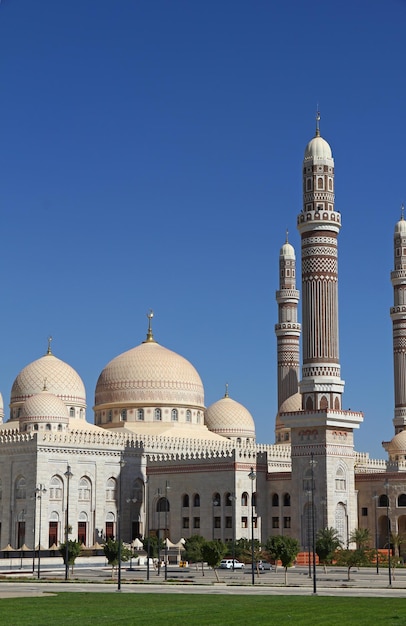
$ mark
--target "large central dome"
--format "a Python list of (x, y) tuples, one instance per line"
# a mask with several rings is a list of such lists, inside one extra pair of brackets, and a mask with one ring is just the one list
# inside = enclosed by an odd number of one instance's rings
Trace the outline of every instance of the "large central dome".
[(100, 375), (96, 386), (95, 397), (95, 408), (108, 404), (154, 404), (179, 405), (195, 407), (204, 407), (204, 391), (202, 382), (199, 375), (191, 363), (181, 356), (150, 340), (114, 358), (104, 369)]

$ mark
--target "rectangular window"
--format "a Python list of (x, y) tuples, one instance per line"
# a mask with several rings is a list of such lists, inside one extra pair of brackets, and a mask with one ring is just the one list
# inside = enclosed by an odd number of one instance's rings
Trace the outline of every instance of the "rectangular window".
[(189, 517), (183, 517), (183, 525), (182, 525), (184, 529), (188, 529), (189, 527)]
[(225, 518), (226, 528), (230, 528), (234, 527), (232, 525), (232, 517), (230, 516), (228, 516)]
[(362, 507), (362, 516), (368, 516), (368, 508), (366, 507)]
[(256, 528), (257, 528), (257, 517), (254, 517), (253, 520), (253, 527)]
[(284, 517), (284, 528), (286, 529), (290, 529), (291, 527), (291, 517), (287, 516), (288, 517)]
[(247, 528), (248, 524), (247, 516), (246, 518), (244, 515), (241, 519), (241, 527), (243, 528)]
[(272, 517), (272, 528), (276, 529), (279, 528), (279, 517)]
[(194, 517), (193, 523), (193, 527), (196, 529), (199, 529), (200, 527), (200, 517)]
[(214, 527), (217, 528), (221, 528), (221, 517), (217, 516), (215, 517), (214, 518)]

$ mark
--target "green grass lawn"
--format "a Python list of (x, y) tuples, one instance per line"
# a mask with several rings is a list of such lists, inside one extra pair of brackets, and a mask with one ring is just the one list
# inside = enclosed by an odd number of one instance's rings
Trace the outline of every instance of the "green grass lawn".
[(93, 624), (114, 626), (120, 624), (179, 626), (184, 624), (195, 625), (244, 625), (273, 624), (280, 626), (295, 624), (308, 624), (313, 626), (384, 625), (406, 625), (406, 602), (404, 598), (358, 598), (299, 596), (255, 596), (175, 594), (154, 594), (74, 593), (70, 592), (42, 598), (0, 599), (0, 611), (1, 623), (10, 626), (30, 625), (47, 626), (51, 624), (83, 626)]

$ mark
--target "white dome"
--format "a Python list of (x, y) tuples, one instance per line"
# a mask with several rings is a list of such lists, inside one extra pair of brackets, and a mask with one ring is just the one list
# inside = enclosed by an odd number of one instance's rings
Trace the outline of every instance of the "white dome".
[(280, 251), (280, 257), (286, 258), (288, 259), (295, 260), (295, 251), (293, 247), (290, 243), (286, 242), (285, 243), (281, 248)]
[(96, 387), (95, 396), (95, 409), (102, 405), (115, 403), (139, 405), (155, 404), (178, 405), (204, 408), (204, 391), (201, 379), (195, 368), (185, 358), (150, 340), (114, 358), (103, 370), (99, 377)]
[(387, 450), (391, 457), (397, 455), (401, 454), (406, 455), (406, 431), (404, 430), (399, 433), (393, 437), (391, 441), (385, 444), (385, 449)]
[(43, 391), (27, 399), (22, 408), (20, 420), (45, 420), (50, 421), (54, 420), (68, 422), (69, 418), (67, 408), (63, 401), (55, 395), (47, 391)]
[(46, 355), (31, 363), (21, 370), (14, 382), (12, 387), (10, 401), (10, 408), (16, 406), (20, 406), (30, 397), (43, 391), (45, 383), (48, 392), (57, 396), (67, 405), (75, 405), (86, 408), (86, 397), (84, 385), (80, 377), (74, 369), (66, 363), (55, 357), (50, 351)]
[(232, 399), (228, 395), (214, 403), (207, 408), (205, 414), (205, 424), (209, 430), (225, 437), (255, 438), (255, 426), (254, 421), (250, 413), (244, 406)]
[(321, 159), (332, 159), (332, 152), (329, 144), (321, 136), (317, 135), (307, 144), (305, 151), (304, 159), (314, 159), (312, 158)]
[(395, 234), (406, 234), (406, 220), (402, 217), (403, 218), (399, 221), (397, 223), (395, 226)]

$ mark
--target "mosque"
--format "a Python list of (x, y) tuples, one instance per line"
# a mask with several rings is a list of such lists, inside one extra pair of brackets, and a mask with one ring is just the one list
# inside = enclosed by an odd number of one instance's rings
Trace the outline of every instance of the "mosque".
[[(309, 548), (311, 519), (317, 528), (336, 527), (345, 546), (353, 529), (368, 528), (378, 547), (387, 546), (388, 532), (406, 534), (406, 287), (406, 222), (402, 216), (394, 231), (393, 307), (390, 312), (393, 324), (394, 386), (394, 438), (383, 444), (389, 459), (376, 461), (354, 450), (353, 432), (362, 424), (363, 414), (343, 409), (344, 382), (340, 371), (338, 323), (338, 240), (342, 215), (335, 209), (334, 162), (329, 144), (321, 137), (318, 115), (315, 135), (306, 147), (303, 165), (303, 206), (296, 223), (301, 237), (301, 293), (296, 287), (296, 254), (288, 239), (281, 247), (279, 261), (278, 319), (276, 325), (278, 372), (277, 389), (278, 407), (273, 445), (256, 444), (254, 419), (247, 409), (227, 394), (206, 409), (202, 379), (189, 361), (158, 343), (153, 334), (153, 312), (149, 312), (146, 341), (111, 360), (101, 372), (95, 389), (94, 425), (86, 420), (86, 392), (81, 378), (72, 367), (53, 354), (50, 340), (46, 354), (22, 369), (12, 386), (7, 420), (2, 400), (0, 404), (0, 549), (41, 546), (44, 550), (63, 542), (67, 536), (91, 547), (119, 534), (126, 543), (152, 534), (168, 537), (173, 543), (196, 534), (226, 542), (253, 535), (262, 541), (277, 533), (297, 537), (304, 551)], [(301, 300), (301, 324), (297, 312)]]

